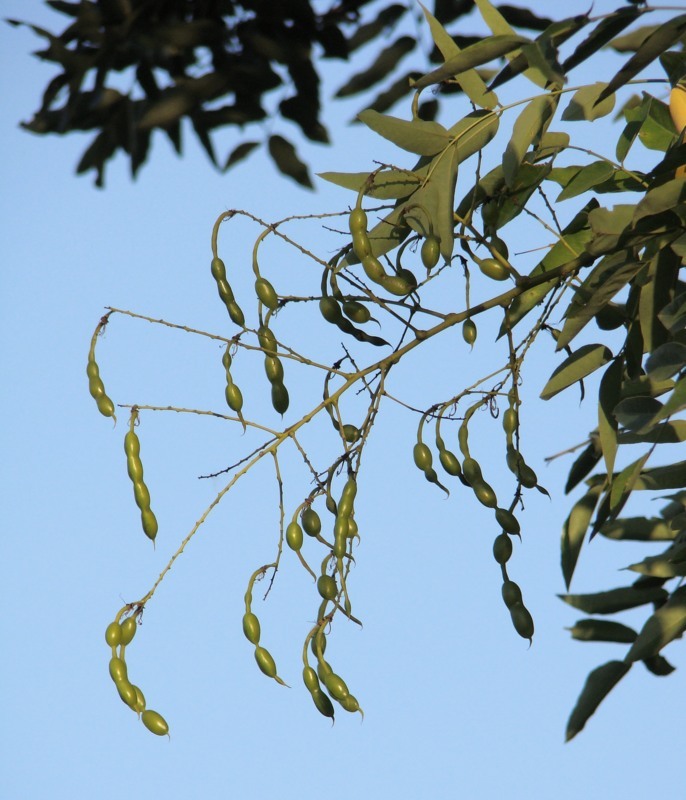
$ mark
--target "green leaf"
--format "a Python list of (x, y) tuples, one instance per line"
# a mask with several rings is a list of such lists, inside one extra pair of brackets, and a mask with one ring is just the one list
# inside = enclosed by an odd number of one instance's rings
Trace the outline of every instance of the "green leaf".
[(249, 142), (244, 142), (235, 147), (228, 156), (223, 168), (224, 172), (247, 157), (261, 143), (253, 141), (247, 141)]
[[(477, 106), (488, 109), (492, 109), (498, 104), (498, 99), (494, 92), (489, 91), (485, 83), (475, 69), (471, 69), (463, 72), (456, 78), (457, 82), (469, 99)], [(429, 25), (434, 42), (446, 62), (459, 55), (461, 50), (455, 41), (424, 5), (420, 3), (422, 10)]]
[(450, 144), (451, 140), (448, 130), (438, 123), (431, 121), (426, 121), (416, 118), (410, 121), (404, 120), (394, 117), (380, 114), (374, 110), (369, 109), (360, 113), (358, 117), (364, 124), (384, 138), (405, 150), (419, 155), (432, 156), (442, 151)]
[[(364, 194), (377, 199), (401, 199), (407, 197), (420, 187), (423, 178), (417, 173), (410, 170), (401, 170), (393, 168), (376, 173), (371, 184)], [(352, 173), (326, 172), (317, 174), (323, 179), (342, 187), (358, 192), (368, 180), (370, 173), (364, 172)]]
[(602, 456), (602, 452), (599, 446), (599, 441), (598, 437), (592, 434), (590, 443), (580, 454), (574, 462), (570, 470), (565, 487), (565, 494), (567, 494), (585, 478), (595, 467)]
[(686, 461), (682, 461), (661, 467), (657, 467), (644, 471), (636, 485), (636, 489), (653, 491), (657, 490), (676, 489), (686, 487)]
[(610, 511), (618, 513), (618, 509), (624, 505), (636, 484), (642, 469), (650, 455), (649, 451), (624, 468), (617, 476), (613, 478), (610, 491)]
[(608, 347), (598, 344), (589, 344), (581, 347), (566, 359), (555, 369), (540, 395), (542, 399), (547, 400), (577, 382), (588, 376), (605, 364), (612, 358), (612, 354)]
[(636, 205), (632, 219), (634, 224), (645, 217), (659, 214), (666, 211), (670, 211), (686, 199), (686, 181), (680, 178), (676, 178), (648, 191), (643, 199)]
[(589, 614), (611, 614), (635, 608), (651, 603), (662, 603), (669, 594), (661, 587), (643, 587), (634, 585), (591, 594), (573, 594), (559, 595), (560, 599), (577, 609)]
[(669, 541), (674, 539), (675, 533), (663, 519), (657, 518), (637, 517), (633, 518), (622, 518), (614, 520), (602, 526), (599, 532), (608, 539), (627, 541)]
[(638, 133), (639, 139), (646, 148), (664, 152), (673, 145), (677, 137), (667, 104), (651, 96), (648, 102), (648, 110)]
[(615, 460), (618, 444), (618, 438), (617, 434), (618, 424), (612, 412), (619, 402), (623, 373), (623, 361), (619, 358), (610, 363), (601, 380), (599, 390), (598, 417), (598, 424), (599, 436), (607, 474), (613, 474)]
[(560, 97), (546, 94), (535, 98), (527, 104), (514, 123), (512, 135), (503, 155), (503, 170), (506, 182), (511, 187), (525, 155), (530, 146), (538, 141), (550, 123)]
[[(449, 151), (437, 157), (429, 171), (430, 178), (409, 199), (405, 207), (410, 209), (405, 216), (406, 222), (424, 237), (433, 226), (433, 232), (439, 237), (441, 254), (446, 261), (451, 259), (454, 242), (454, 222), (453, 217), (454, 197), (460, 152), (459, 147), (453, 146)], [(429, 219), (425, 218), (428, 212)]]
[(568, 721), (566, 732), (566, 741), (569, 741), (581, 731), (602, 701), (631, 668), (631, 664), (620, 661), (611, 661), (592, 671), (588, 676), (585, 684)]
[(617, 9), (607, 16), (603, 18), (586, 39), (575, 46), (574, 51), (563, 63), (563, 71), (567, 73), (603, 47), (623, 30), (640, 16), (640, 11), (633, 6), (626, 6)]
[(675, 590), (665, 604), (658, 609), (647, 620), (625, 658), (627, 662), (632, 662), (650, 657), (658, 654), (661, 649), (673, 640), (680, 637), (686, 629), (686, 587), (682, 587)]
[(627, 569), (650, 577), (666, 579), (667, 580), (679, 576), (686, 576), (686, 562), (674, 562), (669, 558), (669, 550), (660, 555), (648, 557), (637, 563), (630, 565)]
[(366, 90), (382, 80), (393, 70), (401, 59), (415, 48), (417, 42), (413, 37), (403, 36), (384, 48), (371, 65), (362, 71), (354, 75), (342, 86), (336, 91), (335, 96), (341, 98), (350, 96)]
[(635, 53), (612, 79), (604, 91), (599, 97), (597, 103), (601, 101), (631, 80), (649, 64), (665, 52), (680, 39), (686, 29), (686, 15), (680, 15), (670, 19), (655, 30), (644, 40)]
[(643, 660), (644, 666), (653, 674), (657, 676), (666, 676), (675, 671), (675, 667), (670, 664), (662, 655), (656, 655)]
[(497, 133), (499, 125), (499, 118), (497, 114), (486, 110), (478, 110), (467, 115), (450, 128), (448, 132), (458, 151), (458, 163), (461, 163), (485, 147)]
[(499, 35), (488, 37), (464, 49), (457, 55), (451, 58), (440, 67), (425, 75), (413, 83), (413, 88), (419, 90), (444, 81), (459, 75), (470, 69), (487, 63), (508, 53), (517, 50), (521, 45), (531, 42), (527, 38), (517, 35)]
[(665, 328), (673, 334), (686, 329), (686, 291), (677, 296), (658, 313), (658, 318)]
[(626, 230), (630, 226), (635, 209), (635, 205), (623, 204), (617, 204), (610, 209), (604, 208), (596, 208), (589, 213), (589, 223), (594, 234), (592, 243), (586, 248), (593, 253), (602, 254), (617, 247)]
[(619, 444), (656, 443), (664, 444), (671, 443), (680, 443), (686, 441), (686, 421), (677, 421), (659, 423), (651, 427), (651, 429), (644, 433), (623, 432), (619, 434)]
[(639, 396), (625, 399), (616, 405), (613, 413), (618, 422), (630, 431), (641, 431), (652, 422), (656, 415), (662, 408), (662, 404), (654, 398), (646, 396)]
[(645, 367), (648, 374), (656, 380), (663, 380), (671, 377), (686, 367), (686, 345), (679, 342), (666, 342), (658, 347), (649, 357), (646, 362)]
[(598, 82), (583, 87), (576, 91), (562, 114), (562, 120), (569, 121), (592, 121), (612, 113), (615, 103), (615, 94), (608, 95), (602, 102), (595, 104), (599, 96), (608, 87), (606, 82)]
[(574, 295), (565, 313), (565, 321), (556, 346), (566, 347), (586, 325), (611, 301), (613, 297), (631, 281), (643, 266), (640, 261), (632, 261), (629, 251), (620, 251), (604, 258), (595, 266), (580, 286), (576, 288)]
[(295, 148), (289, 141), (278, 135), (273, 135), (269, 137), (268, 145), (269, 153), (280, 172), (285, 175), (292, 178), (298, 183), (308, 188), (313, 188), (307, 167), (298, 157)]
[(602, 489), (600, 484), (591, 488), (573, 507), (564, 525), (561, 541), (561, 567), (567, 590), (570, 585), (587, 530)]
[[(588, 226), (589, 213), (598, 206), (597, 200), (592, 199), (573, 219), (563, 231), (559, 240), (553, 245), (548, 253), (530, 273), (530, 277), (535, 277), (572, 261), (581, 256), (587, 243), (592, 237), (592, 233)], [(524, 292), (512, 301), (509, 310), (507, 322), (502, 325), (498, 335), (502, 336), (508, 328), (512, 328), (522, 319), (553, 289), (558, 285), (559, 279), (555, 278), (551, 281), (534, 287)]]
[(557, 198), (557, 202), (577, 196), (610, 179), (615, 172), (615, 168), (609, 163), (605, 161), (596, 161), (580, 169), (567, 183)]
[(612, 621), (592, 619), (583, 619), (577, 621), (573, 627), (568, 628), (573, 638), (582, 641), (594, 641), (624, 643), (633, 643), (637, 637), (637, 632), (633, 629), (623, 624)]
[(682, 378), (677, 382), (671, 395), (656, 415), (651, 422), (651, 426), (657, 422), (661, 421), (686, 408), (686, 378)]

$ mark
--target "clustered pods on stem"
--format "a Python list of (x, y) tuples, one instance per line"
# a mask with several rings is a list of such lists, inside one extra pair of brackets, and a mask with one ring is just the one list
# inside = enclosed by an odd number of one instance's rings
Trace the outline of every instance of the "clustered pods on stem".
[(157, 735), (168, 735), (169, 729), (167, 722), (158, 712), (146, 708), (146, 700), (140, 688), (129, 680), (127, 664), (125, 658), (126, 647), (132, 642), (138, 628), (137, 619), (140, 609), (138, 609), (131, 615), (122, 620), (122, 616), (130, 607), (125, 607), (106, 628), (105, 635), (106, 644), (111, 648), (111, 656), (109, 664), (109, 672), (122, 701), (137, 714), (147, 729)]
[(100, 374), (98, 365), (95, 356), (95, 352), (97, 340), (104, 330), (109, 318), (109, 314), (106, 314), (99, 322), (92, 336), (87, 362), (87, 375), (89, 382), (89, 392), (96, 402), (99, 412), (106, 417), (112, 417), (116, 423), (115, 407), (113, 402), (106, 392), (104, 384)]
[(158, 525), (157, 520), (150, 506), (150, 493), (144, 481), (142, 464), (140, 456), (140, 442), (134, 428), (138, 421), (138, 410), (134, 407), (131, 411), (129, 427), (124, 440), (124, 448), (126, 453), (128, 474), (133, 484), (134, 495), (135, 501), (141, 513), (142, 528), (146, 536), (154, 542), (158, 531)]

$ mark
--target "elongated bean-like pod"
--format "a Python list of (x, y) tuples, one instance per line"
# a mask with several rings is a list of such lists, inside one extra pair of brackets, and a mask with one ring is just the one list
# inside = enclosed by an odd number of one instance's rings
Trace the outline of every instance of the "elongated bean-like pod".
[(96, 403), (98, 409), (101, 414), (106, 417), (112, 417), (116, 423), (115, 407), (113, 402), (106, 392), (95, 357), (96, 342), (106, 323), (101, 320), (97, 327), (92, 337), (89, 351), (86, 370), (89, 383), (89, 391)]
[(158, 524), (155, 516), (150, 507), (150, 494), (143, 478), (143, 468), (140, 456), (140, 443), (134, 427), (139, 414), (134, 409), (131, 414), (129, 428), (124, 439), (124, 447), (127, 459), (127, 471), (132, 481), (135, 501), (141, 513), (141, 519), (143, 530), (147, 537), (154, 541), (158, 530)]
[(245, 321), (244, 316), (242, 311), (236, 302), (233, 292), (227, 280), (225, 263), (220, 258), (214, 257), (211, 262), (211, 272), (217, 284), (218, 293), (228, 312), (233, 322), (242, 327)]

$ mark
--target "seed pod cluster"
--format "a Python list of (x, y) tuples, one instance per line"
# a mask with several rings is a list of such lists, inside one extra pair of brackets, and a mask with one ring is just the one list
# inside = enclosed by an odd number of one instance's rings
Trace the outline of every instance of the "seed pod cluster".
[(506, 463), (511, 472), (516, 476), (519, 483), (525, 488), (531, 489), (536, 487), (538, 483), (537, 476), (533, 469), (527, 465), (521, 453), (517, 450), (514, 437), (519, 425), (517, 409), (517, 399), (515, 391), (511, 390), (509, 394), (510, 405), (503, 415), (503, 429), (506, 435)]
[(530, 613), (523, 603), (520, 587), (514, 581), (510, 581), (503, 566), (504, 579), (502, 590), (502, 594), (504, 602), (510, 613), (513, 625), (517, 633), (523, 638), (528, 639), (531, 644), (534, 633), (534, 624), (533, 619)]
[(226, 374), (226, 380), (225, 397), (228, 407), (240, 416), (243, 405), (243, 397), (239, 388), (235, 383), (232, 378), (230, 370), (232, 362), (232, 358), (230, 352), (231, 344), (227, 344), (225, 351), (222, 357), (222, 362), (224, 366)]
[(230, 317), (233, 322), (240, 327), (244, 327), (245, 323), (245, 318), (243, 312), (236, 302), (233, 292), (227, 279), (225, 264), (221, 258), (214, 257), (211, 262), (211, 272), (217, 284), (218, 293), (220, 298), (226, 307)]
[(424, 474), (426, 480), (437, 485), (449, 495), (449, 491), (440, 482), (436, 471), (433, 467), (433, 458), (430, 448), (419, 438), (413, 449), (413, 459), (415, 464)]
[[(334, 718), (334, 709), (331, 699), (335, 701), (345, 710), (351, 713), (359, 711), (364, 718), (364, 713), (360, 707), (358, 700), (351, 694), (345, 681), (335, 673), (330, 665), (324, 658), (324, 654), (326, 647), (326, 639), (324, 635), (322, 621), (309, 635), (311, 649), (317, 660), (317, 671), (310, 666), (307, 660), (307, 639), (303, 652), (304, 667), (302, 675), (304, 683), (312, 698), (316, 708), (325, 717)], [(328, 695), (322, 690), (322, 683)]]
[(89, 392), (96, 402), (97, 407), (100, 413), (106, 417), (112, 417), (116, 423), (115, 407), (113, 402), (107, 394), (105, 390), (104, 384), (99, 372), (99, 368), (95, 358), (95, 351), (97, 339), (107, 323), (107, 317), (104, 317), (97, 325), (92, 337), (87, 362), (87, 375), (89, 383)]
[[(331, 324), (335, 325), (345, 333), (353, 336), (356, 340), (378, 346), (388, 345), (387, 341), (380, 337), (372, 335), (360, 329), (356, 328), (344, 314), (345, 308), (345, 303), (342, 310), (338, 301), (333, 297), (325, 295), (319, 300), (319, 307), (323, 318)], [(368, 313), (368, 311), (365, 307), (358, 303), (359, 308)], [(364, 315), (357, 312), (353, 312), (355, 316), (360, 317)]]
[(131, 413), (129, 427), (124, 440), (124, 448), (126, 453), (128, 474), (133, 484), (134, 495), (135, 501), (141, 513), (142, 528), (146, 536), (154, 542), (158, 531), (158, 525), (157, 520), (150, 506), (150, 494), (143, 478), (143, 468), (140, 456), (140, 442), (134, 428), (138, 418), (138, 411), (134, 408)]
[(244, 635), (255, 648), (254, 653), (255, 660), (261, 672), (283, 686), (288, 685), (278, 676), (275, 662), (270, 652), (259, 644), (261, 633), (259, 618), (251, 611), (252, 595), (252, 588), (256, 579), (264, 574), (264, 568), (260, 568), (251, 576), (245, 596), (245, 613), (243, 617), (242, 624)]
[(271, 385), (271, 399), (273, 408), (282, 415), (286, 412), (289, 406), (289, 396), (288, 391), (283, 381), (284, 375), (283, 365), (277, 354), (277, 344), (274, 334), (267, 325), (261, 325), (258, 331), (258, 339), (260, 346), (265, 353), (265, 372)]
[(351, 211), (349, 218), (349, 228), (352, 235), (352, 244), (354, 253), (360, 260), (366, 275), (373, 282), (379, 285), (389, 293), (398, 296), (408, 296), (417, 286), (416, 277), (408, 270), (404, 270), (402, 274), (389, 275), (379, 260), (373, 253), (367, 230), (367, 216), (362, 207), (358, 206)]
[(126, 647), (132, 642), (137, 630), (137, 624), (135, 616), (130, 616), (120, 622), (118, 617), (106, 627), (105, 638), (107, 644), (111, 649), (111, 656), (109, 664), (109, 673), (123, 702), (137, 714), (147, 729), (157, 735), (168, 735), (169, 729), (167, 722), (158, 712), (146, 708), (146, 701), (142, 691), (139, 687), (130, 682), (125, 657)]

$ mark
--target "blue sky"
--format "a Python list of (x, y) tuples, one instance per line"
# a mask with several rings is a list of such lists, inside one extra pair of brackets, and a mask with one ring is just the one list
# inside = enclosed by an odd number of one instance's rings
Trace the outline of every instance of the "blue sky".
[[(121, 447), (128, 415), (121, 409), (117, 426), (99, 415), (87, 390), (85, 363), (92, 332), (106, 305), (228, 336), (234, 334), (209, 273), (211, 227), (218, 213), (240, 207), (270, 221), (296, 214), (344, 211), (354, 196), (320, 181), (314, 195), (279, 177), (265, 158), (253, 158), (225, 176), (216, 174), (188, 134), (182, 160), (160, 138), (135, 184), (121, 158), (109, 166), (105, 191), (72, 173), (88, 138), (35, 138), (16, 125), (30, 117), (53, 70), (29, 55), (40, 43), (27, 29), (0, 29), (3, 251), (0, 328), (5, 389), (0, 398), (2, 420), (3, 550), (0, 573), (5, 700), (1, 726), (0, 795), (9, 800), (163, 795), (170, 800), (222, 792), (234, 796), (435, 798), (642, 797), (671, 789), (675, 771), (662, 765), (680, 764), (682, 669), (665, 681), (635, 667), (576, 741), (563, 745), (564, 725), (589, 670), (624, 652), (610, 645), (574, 643), (564, 629), (581, 616), (554, 597), (565, 589), (559, 569), (559, 535), (570, 502), (561, 494), (570, 461), (542, 462), (594, 426), (594, 406), (570, 395), (543, 404), (536, 396), (558, 360), (549, 344), (540, 342), (525, 373), (524, 451), (553, 498), (530, 494), (511, 568), (537, 623), (533, 647), (515, 635), (500, 597), (500, 574), (491, 554), (493, 519), (467, 492), (456, 487), (447, 500), (411, 464), (418, 417), (388, 402), (368, 446), (355, 510), (362, 537), (351, 582), (354, 607), (364, 629), (336, 620), (327, 652), (365, 710), (365, 719), (339, 712), (334, 727), (315, 711), (300, 679), (300, 648), (317, 608), (316, 589), (291, 552), (286, 552), (270, 598), (254, 592), (264, 640), (290, 690), (259, 674), (241, 628), (243, 593), (252, 570), (273, 559), (278, 533), (278, 502), (272, 468), (264, 463), (228, 494), (164, 579), (127, 654), (130, 673), (171, 727), (171, 740), (153, 737), (120, 701), (107, 673), (106, 626), (121, 606), (144, 595), (223, 482), (196, 478), (237, 462), (259, 440), (218, 419), (187, 414), (143, 412), (139, 432), (146, 478), (160, 526), (156, 549), (143, 537)], [(101, 371), (114, 402), (225, 411), (222, 350), (214, 341), (116, 314), (97, 347)], [(390, 391), (422, 409), (484, 373), (501, 354), (492, 343), (494, 329), (485, 322), (472, 353), (456, 331), (399, 367)], [(372, 169), (372, 160), (403, 158), (362, 129), (344, 126), (362, 104), (358, 98), (330, 110), (335, 146), (298, 145), (313, 171)], [(598, 537), (583, 555), (573, 589), (587, 592), (624, 584), (623, 567), (648, 551), (609, 544)], [(248, 310), (252, 301), (251, 246), (260, 229), (239, 219), (221, 227), (220, 246), (236, 294)], [(340, 355), (340, 337), (318, 325), (314, 308), (277, 318), (276, 334), (328, 363)], [(280, 292), (318, 293), (319, 275), (297, 252), (267, 245), (259, 263)], [(241, 354), (233, 369), (253, 418), (277, 428), (259, 355)], [(471, 442), (490, 480), (505, 496), (508, 484), (500, 424), (482, 420)], [(286, 376), (293, 403), (284, 421), (294, 421), (320, 398), (321, 383), (289, 363)], [(306, 472), (292, 452), (282, 462), (287, 516), (309, 491)], [(339, 240), (311, 221), (292, 226), (293, 235), (326, 258)], [(43, 4), (5, 0), (3, 14), (55, 25)], [(333, 446), (328, 422), (302, 437), (324, 466)], [(512, 253), (530, 249), (533, 229), (519, 222), (505, 231)], [(615, 135), (597, 122), (585, 135), (599, 149)], [(446, 285), (445, 303), (463, 302), (458, 279)], [(678, 644), (667, 652), (675, 666), (685, 666)], [(226, 133), (217, 150), (230, 152), (235, 135)], [(598, 65), (579, 80), (598, 80)], [(328, 94), (341, 80), (328, 75)], [(360, 409), (350, 400), (351, 420)]]

